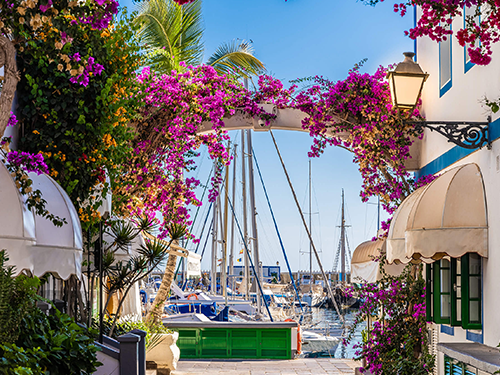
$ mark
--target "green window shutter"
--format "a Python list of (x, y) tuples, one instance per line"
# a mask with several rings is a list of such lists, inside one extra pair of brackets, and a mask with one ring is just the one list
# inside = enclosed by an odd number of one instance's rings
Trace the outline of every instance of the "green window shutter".
[(426, 264), (426, 318), (427, 322), (429, 322), (433, 321), (433, 279), (433, 275), (432, 264)]
[(464, 375), (463, 363), (453, 363), (451, 367), (451, 374), (454, 375)]
[(452, 364), (451, 363), (451, 359), (449, 357), (445, 356), (444, 369), (444, 375), (451, 375), (451, 368)]
[(434, 321), (439, 324), (451, 324), (451, 318), (451, 262), (446, 259), (441, 259), (440, 261), (434, 262), (433, 273), (433, 297)]
[(466, 329), (482, 329), (482, 266), (481, 268), (482, 259), (477, 253), (468, 253), (462, 257), (462, 293), (463, 297), (462, 308), (462, 327)]
[(455, 259), (454, 257), (451, 261), (451, 278), (452, 282), (451, 297), (451, 325), (456, 326), (460, 326), (462, 319), (462, 262), (461, 258)]

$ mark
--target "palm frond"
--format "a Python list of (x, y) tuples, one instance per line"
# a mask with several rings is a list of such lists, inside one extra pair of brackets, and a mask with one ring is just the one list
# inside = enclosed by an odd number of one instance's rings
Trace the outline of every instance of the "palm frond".
[(239, 41), (234, 40), (231, 42), (221, 44), (213, 55), (208, 60), (207, 65), (212, 65), (219, 74), (223, 74), (234, 75), (238, 77), (242, 77), (247, 78), (252, 75), (258, 75), (265, 71), (265, 68), (263, 63), (253, 55), (253, 49), (251, 43), (244, 41), (239, 42)]
[(139, 5), (139, 13), (136, 20), (141, 26), (137, 36), (141, 44), (143, 44), (146, 55), (146, 63), (160, 73), (170, 73), (172, 69), (181, 70), (179, 63), (183, 61), (188, 65), (199, 65), (202, 61), (204, 46), (202, 40), (204, 30), (202, 17), (201, 0), (197, 0), (191, 3), (180, 6), (172, 0), (150, 0)]

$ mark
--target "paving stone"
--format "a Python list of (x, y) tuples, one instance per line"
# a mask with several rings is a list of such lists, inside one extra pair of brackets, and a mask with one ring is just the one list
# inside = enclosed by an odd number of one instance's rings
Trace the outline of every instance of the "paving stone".
[(331, 375), (353, 374), (356, 362), (348, 359), (319, 358), (315, 359), (305, 359), (301, 358), (293, 360), (239, 360), (231, 359), (225, 360), (195, 359), (183, 360), (179, 361), (177, 370), (172, 372), (172, 375), (195, 375), (199, 374), (208, 375), (214, 375), (218, 374), (223, 375), (316, 375), (333, 374)]

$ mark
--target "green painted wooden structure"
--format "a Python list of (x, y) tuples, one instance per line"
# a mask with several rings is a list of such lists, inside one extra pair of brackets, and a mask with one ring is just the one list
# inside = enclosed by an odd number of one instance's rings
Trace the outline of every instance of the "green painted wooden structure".
[(263, 358), (276, 359), (290, 359), (295, 357), (297, 344), (293, 345), (292, 335), (296, 335), (297, 322), (280, 323), (258, 323), (254, 322), (240, 323), (215, 322), (198, 324), (194, 322), (184, 323), (176, 322), (171, 324), (165, 324), (170, 328), (180, 333), (177, 345), (180, 350), (180, 358), (226, 358), (259, 359)]

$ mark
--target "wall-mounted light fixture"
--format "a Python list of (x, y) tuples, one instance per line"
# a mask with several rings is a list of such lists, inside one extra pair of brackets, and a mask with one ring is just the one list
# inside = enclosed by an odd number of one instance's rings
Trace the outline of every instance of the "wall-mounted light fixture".
[[(413, 61), (414, 53), (410, 52), (404, 52), (405, 60), (397, 65), (395, 69), (387, 74), (387, 78), (389, 82), (393, 104), (396, 108), (411, 111), (415, 108), (421, 95), (424, 83), (429, 75), (423, 71), (419, 65)], [(407, 121), (415, 126), (415, 129), (420, 132), (425, 128), (438, 132), (444, 136), (451, 142), (463, 148), (472, 149), (481, 148), (486, 145), (488, 149), (491, 149), (491, 142), (489, 138), (489, 126), (491, 119), (489, 116), (486, 122), (454, 121)]]

